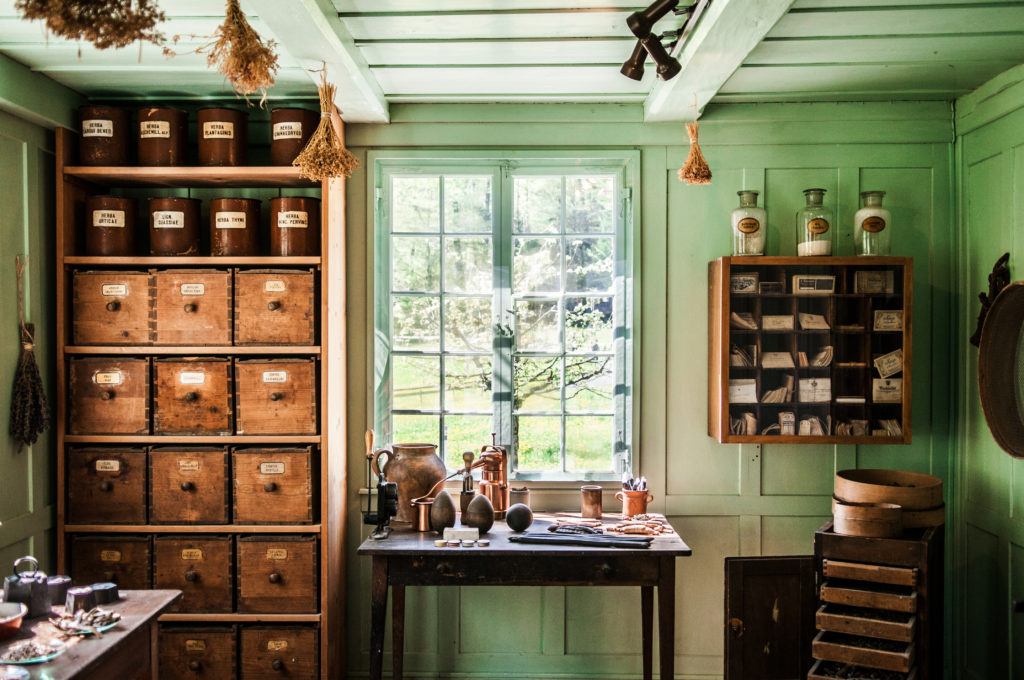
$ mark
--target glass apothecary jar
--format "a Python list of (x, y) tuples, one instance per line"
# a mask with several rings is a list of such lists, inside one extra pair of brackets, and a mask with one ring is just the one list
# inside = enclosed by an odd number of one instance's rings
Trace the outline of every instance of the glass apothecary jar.
[(856, 212), (854, 220), (855, 255), (889, 255), (890, 249), (890, 232), (889, 228), (891, 220), (891, 212), (881, 206), (885, 191), (865, 191), (860, 193), (862, 207)]
[(764, 255), (764, 249), (766, 222), (766, 211), (756, 205), (759, 191), (753, 190), (742, 190), (737, 192), (740, 200), (739, 207), (732, 211), (731, 218), (733, 237), (733, 255), (739, 256), (754, 255)]
[(830, 231), (833, 217), (832, 211), (823, 205), (823, 197), (827, 190), (819, 188), (803, 190), (807, 204), (796, 213), (796, 234), (797, 252), (799, 256), (817, 256), (830, 255), (832, 246), (831, 235)]

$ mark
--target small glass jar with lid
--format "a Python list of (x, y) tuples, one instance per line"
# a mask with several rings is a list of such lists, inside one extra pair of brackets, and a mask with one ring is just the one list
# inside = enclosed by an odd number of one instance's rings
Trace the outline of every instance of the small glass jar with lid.
[(864, 191), (860, 193), (862, 207), (855, 214), (854, 223), (855, 251), (856, 255), (889, 255), (890, 232), (888, 228), (891, 220), (891, 215), (889, 211), (881, 206), (885, 191)]
[(811, 188), (803, 191), (806, 201), (806, 205), (796, 213), (796, 234), (797, 252), (799, 256), (822, 256), (831, 254), (832, 243), (830, 230), (833, 217), (832, 210), (823, 205), (823, 197), (827, 190), (819, 188)]
[(766, 218), (766, 211), (756, 205), (759, 191), (753, 190), (742, 190), (737, 192), (739, 197), (740, 206), (732, 211), (731, 218), (733, 237), (733, 255), (739, 256), (756, 255), (764, 255), (764, 249)]

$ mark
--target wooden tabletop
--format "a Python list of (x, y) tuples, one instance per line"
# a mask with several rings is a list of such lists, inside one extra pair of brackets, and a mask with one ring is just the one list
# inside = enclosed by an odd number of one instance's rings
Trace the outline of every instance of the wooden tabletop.
[[(357, 554), (378, 556), (421, 555), (428, 552), (443, 553), (446, 557), (457, 558), (461, 556), (547, 554), (563, 556), (576, 555), (586, 556), (642, 554), (654, 554), (658, 556), (688, 556), (692, 554), (690, 547), (675, 533), (655, 536), (649, 548), (634, 548), (598, 547), (571, 545), (513, 543), (509, 541), (509, 537), (523, 534), (510, 530), (504, 521), (496, 521), (491, 529), (480, 537), (490, 539), (490, 546), (466, 548), (435, 547), (434, 541), (441, 536), (433, 531), (418, 532), (408, 528), (399, 528), (407, 525), (396, 525), (388, 538), (379, 540), (368, 538), (360, 545)], [(557, 518), (579, 518), (579, 514), (562, 513), (554, 514), (537, 513), (526, 533), (540, 532), (550, 535), (548, 528)], [(618, 514), (605, 513), (602, 521), (606, 527), (622, 521)], [(612, 532), (611, 536), (621, 536)]]
[[(74, 636), (67, 640), (70, 649), (51, 661), (39, 664), (22, 665), (33, 680), (67, 680), (84, 676), (100, 665), (108, 656), (128, 651), (135, 643), (126, 644), (139, 629), (145, 627), (182, 595), (180, 590), (128, 590), (120, 592), (121, 600), (103, 607), (121, 614), (122, 618), (117, 626), (99, 636)], [(54, 635), (55, 630), (46, 617), (25, 620), (18, 636), (0, 644), (0, 654), (11, 645), (35, 637), (48, 637)], [(54, 615), (62, 613), (64, 607), (54, 607)], [(150, 641), (147, 634), (146, 645)]]

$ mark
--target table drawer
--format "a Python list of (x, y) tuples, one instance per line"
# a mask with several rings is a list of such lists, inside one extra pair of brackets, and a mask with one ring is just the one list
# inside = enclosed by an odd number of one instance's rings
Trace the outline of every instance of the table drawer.
[(237, 609), (238, 613), (298, 613), (318, 611), (318, 547), (316, 538), (311, 536), (244, 536), (237, 539), (237, 582), (238, 586)]
[(72, 332), (74, 345), (151, 345), (152, 278), (148, 272), (130, 271), (75, 271), (73, 277)]
[(142, 448), (71, 448), (68, 453), (68, 522), (72, 524), (146, 524), (146, 450)]
[(169, 269), (155, 272), (153, 276), (155, 321), (154, 345), (230, 345), (232, 333), (231, 315), (233, 280), (231, 270), (187, 269)]
[(817, 659), (847, 663), (874, 668), (904, 673), (908, 672), (913, 668), (915, 657), (915, 647), (913, 643), (874, 639), (862, 636), (847, 635), (828, 631), (819, 631), (812, 644), (812, 655)]
[(234, 400), (231, 364), (227, 358), (164, 358), (154, 360), (153, 415), (153, 434), (231, 434), (233, 430), (233, 404)]
[(313, 522), (313, 504), (311, 458), (311, 447), (298, 448), (257, 448), (235, 449), (232, 454), (234, 501), (233, 520), (241, 524), (307, 524)]
[(159, 447), (150, 449), (150, 522), (154, 524), (225, 524), (229, 522), (228, 509), (228, 454), (225, 448), (195, 447)]
[(73, 536), (71, 544), (71, 575), (74, 583), (87, 585), (98, 582), (114, 582), (121, 589), (127, 590), (151, 588), (152, 573), (151, 564), (151, 541), (149, 536), (116, 535), (90, 535), (86, 536)]
[(505, 560), (484, 554), (491, 548), (447, 549), (429, 547), (426, 553), (406, 559), (390, 560), (388, 576), (391, 582), (420, 585), (548, 585), (555, 581), (561, 585), (656, 585), (659, 575), (659, 565), (655, 559), (639, 559), (635, 556), (617, 556), (611, 555), (588, 557), (577, 555), (543, 555), (529, 561), (514, 559)]
[(278, 680), (282, 678), (311, 679), (319, 677), (319, 632), (314, 626), (245, 626), (241, 630), (240, 680)]
[(236, 287), (234, 323), (236, 345), (315, 345), (315, 299), (314, 270), (237, 270), (235, 277)]
[(311, 359), (265, 359), (242, 360), (235, 359), (235, 369), (237, 402), (237, 434), (289, 434), (293, 435), (317, 434), (316, 361)]
[(172, 605), (168, 611), (194, 613), (225, 613), (233, 611), (233, 542), (230, 536), (193, 535), (189, 536), (158, 536), (154, 538), (154, 565), (153, 569), (154, 589), (178, 589), (182, 591), (182, 598)]
[(159, 680), (233, 680), (237, 677), (235, 661), (236, 657), (237, 631), (235, 626), (178, 626), (159, 624)]
[(150, 366), (149, 359), (141, 358), (87, 357), (70, 360), (69, 401), (69, 434), (149, 434)]

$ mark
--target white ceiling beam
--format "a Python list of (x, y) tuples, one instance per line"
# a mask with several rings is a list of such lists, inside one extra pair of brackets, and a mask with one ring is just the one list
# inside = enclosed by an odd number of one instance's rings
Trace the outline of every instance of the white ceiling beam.
[(670, 81), (657, 81), (645, 103), (645, 121), (649, 122), (693, 119), (695, 95), (698, 112), (702, 110), (777, 22), (785, 15), (794, 0), (713, 0), (704, 12), (696, 26), (690, 33), (678, 57), (683, 70)]
[[(337, 15), (337, 11), (329, 0), (245, 0), (244, 5), (266, 23), (287, 52), (301, 65), (308, 69), (318, 69), (326, 63), (328, 80), (337, 86), (335, 102), (346, 122), (377, 123), (389, 123), (389, 110), (383, 92), (355, 44), (353, 38)], [(319, 85), (320, 74), (310, 72), (311, 79)]]

